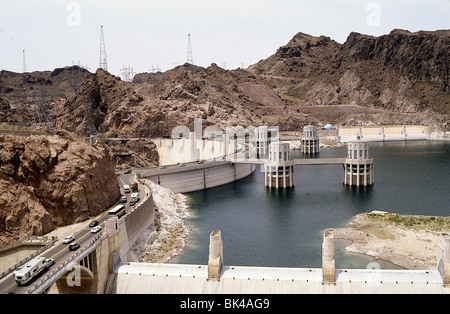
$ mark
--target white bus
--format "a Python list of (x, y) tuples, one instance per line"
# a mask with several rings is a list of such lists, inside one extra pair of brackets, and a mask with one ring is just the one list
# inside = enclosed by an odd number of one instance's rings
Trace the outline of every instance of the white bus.
[(124, 205), (117, 205), (112, 209), (108, 212), (109, 217), (110, 216), (115, 216), (120, 217), (126, 213)]
[(47, 268), (46, 258), (44, 257), (35, 257), (24, 265), (21, 269), (16, 272), (15, 273), (15, 281), (18, 286), (24, 285), (26, 284), (36, 276), (40, 274), (41, 272)]

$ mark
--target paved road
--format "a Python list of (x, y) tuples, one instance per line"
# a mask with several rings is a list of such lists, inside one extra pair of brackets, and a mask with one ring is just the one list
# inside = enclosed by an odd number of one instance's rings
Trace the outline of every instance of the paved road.
[[(78, 242), (81, 248), (88, 244), (103, 231), (104, 222), (108, 217), (107, 210), (96, 219), (102, 228), (100, 232), (95, 234), (91, 233), (91, 229), (89, 227), (90, 220), (85, 222), (81, 226), (73, 235), (75, 239), (72, 243)], [(57, 241), (53, 247), (39, 255), (48, 258), (54, 259), (55, 263), (52, 267), (67, 260), (75, 252), (69, 250), (69, 244), (62, 244), (62, 238)], [(0, 281), (0, 294), (11, 293), (20, 294), (26, 292), (30, 285), (46, 272), (43, 273), (23, 287), (18, 287), (14, 280), (14, 273), (11, 273)], [(127, 202), (125, 203), (127, 210), (131, 209), (129, 202), (131, 197), (131, 193), (124, 193), (123, 185), (128, 184), (131, 188), (131, 183), (134, 179), (135, 174), (134, 172), (127, 174), (120, 172), (117, 177), (120, 185), (121, 190), (123, 195), (127, 196)], [(143, 199), (142, 190), (141, 193), (141, 202)]]

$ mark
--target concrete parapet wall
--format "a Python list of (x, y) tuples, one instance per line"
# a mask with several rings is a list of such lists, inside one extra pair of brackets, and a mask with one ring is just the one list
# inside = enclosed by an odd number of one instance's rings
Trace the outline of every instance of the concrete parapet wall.
[(49, 248), (57, 241), (57, 237), (52, 237), (32, 236), (34, 237), (29, 237), (23, 240), (10, 245), (4, 247), (0, 249), (0, 279), (1, 279), (9, 274), (13, 271), (19, 266), (25, 263)]
[(143, 232), (150, 227), (154, 220), (154, 214), (155, 214), (153, 197), (148, 187), (144, 186), (146, 191), (141, 191), (141, 194), (144, 193), (144, 200), (135, 208), (127, 213), (123, 218), (119, 220), (120, 240), (120, 251), (119, 253), (121, 260), (128, 261), (138, 261), (132, 252), (132, 248), (135, 243)]
[(121, 261), (138, 261), (132, 250), (134, 245), (143, 232), (149, 228), (152, 223), (154, 223), (155, 213), (154, 200), (149, 187), (141, 182), (140, 186), (144, 189), (140, 191), (144, 196), (144, 200), (135, 208), (120, 219), (115, 217), (111, 218), (105, 222), (105, 229), (109, 236), (108, 241), (104, 241), (103, 247), (97, 251), (97, 259), (100, 260), (98, 268), (102, 268), (98, 278), (99, 284), (97, 289), (103, 293), (109, 289), (108, 287), (115, 284), (115, 277), (113, 274), (115, 266)]
[(338, 129), (338, 134), (342, 142), (346, 142), (350, 140), (355, 140), (358, 136), (362, 136), (361, 139), (372, 141), (406, 140), (424, 140), (429, 138), (430, 134), (430, 128), (426, 126), (404, 125), (406, 126), (375, 126), (353, 127), (342, 127)]
[(162, 186), (170, 189), (175, 193), (186, 193), (205, 189), (215, 187), (233, 182), (239, 180), (248, 176), (254, 172), (257, 166), (250, 164), (233, 164), (230, 162), (221, 162), (210, 166), (205, 164), (203, 165), (195, 165), (190, 168), (187, 167), (176, 172), (167, 171), (167, 173), (163, 172), (157, 175), (151, 175), (151, 173), (143, 173), (141, 177), (149, 179)]

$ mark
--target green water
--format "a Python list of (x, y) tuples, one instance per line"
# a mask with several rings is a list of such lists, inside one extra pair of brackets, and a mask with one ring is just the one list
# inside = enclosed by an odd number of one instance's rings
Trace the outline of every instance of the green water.
[[(192, 229), (184, 252), (172, 260), (172, 263), (197, 264), (207, 264), (209, 239), (210, 232), (217, 229), (222, 231), (224, 258), (224, 265), (272, 266), (283, 267), (321, 267), (321, 247), (324, 228), (343, 227), (355, 214), (376, 210), (382, 210), (404, 214), (416, 214), (446, 216), (450, 216), (450, 190), (449, 186), (450, 166), (450, 143), (429, 141), (370, 143), (370, 154), (374, 158), (375, 182), (371, 187), (349, 187), (343, 185), (343, 165), (295, 166), (295, 185), (293, 189), (271, 190), (264, 186), (264, 174), (258, 169), (253, 175), (234, 183), (211, 189), (187, 194), (191, 215), (187, 222)], [(381, 268), (397, 268), (395, 265), (359, 254), (344, 252), (345, 242), (336, 241), (336, 268), (366, 268), (370, 262), (378, 262)], [(338, 148), (322, 148), (317, 158), (345, 157), (347, 147)], [(304, 158), (300, 151), (293, 151), (290, 158)]]

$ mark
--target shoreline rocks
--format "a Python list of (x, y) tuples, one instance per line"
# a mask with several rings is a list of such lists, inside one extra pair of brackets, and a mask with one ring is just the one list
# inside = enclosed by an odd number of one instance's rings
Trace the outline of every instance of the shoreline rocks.
[(400, 215), (389, 213), (383, 214), (365, 213), (357, 215), (350, 220), (349, 227), (332, 229), (335, 239), (339, 239), (351, 241), (353, 243), (345, 248), (348, 252), (361, 253), (391, 262), (403, 268), (414, 270), (436, 268), (437, 262), (438, 243), (442, 232), (448, 231), (450, 227), (450, 217), (419, 216), (407, 215)]
[(189, 228), (185, 221), (189, 216), (188, 208), (186, 203), (187, 197), (180, 193), (175, 194), (171, 190), (156, 184), (149, 180), (145, 180), (147, 185), (150, 186), (154, 201), (155, 207), (155, 221), (150, 227), (138, 240), (132, 250), (140, 262), (164, 263), (183, 252), (185, 245), (185, 239), (189, 233)]

